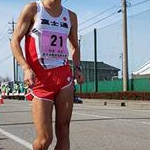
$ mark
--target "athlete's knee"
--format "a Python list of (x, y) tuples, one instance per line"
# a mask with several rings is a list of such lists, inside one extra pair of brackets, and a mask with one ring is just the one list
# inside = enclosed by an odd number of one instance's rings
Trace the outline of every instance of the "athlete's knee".
[(47, 150), (50, 145), (52, 142), (53, 137), (51, 136), (46, 136), (48, 137), (39, 138), (34, 141), (33, 145), (33, 149), (36, 150)]

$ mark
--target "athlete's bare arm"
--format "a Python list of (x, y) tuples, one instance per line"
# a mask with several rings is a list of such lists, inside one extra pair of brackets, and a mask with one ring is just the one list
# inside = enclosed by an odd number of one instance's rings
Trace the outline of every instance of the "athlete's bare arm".
[(29, 86), (33, 84), (33, 72), (28, 64), (25, 59), (23, 55), (21, 45), (20, 46), (21, 41), (23, 38), (27, 33), (29, 29), (32, 24), (35, 15), (37, 10), (36, 5), (36, 3), (31, 3), (27, 5), (23, 8), (23, 9), (19, 18), (17, 25), (13, 34), (13, 36), (11, 42), (11, 46), (13, 54), (18, 62), (22, 68), (24, 72), (24, 78), (25, 82), (29, 82), (27, 83)]
[[(77, 35), (78, 28), (77, 15), (74, 13), (70, 11), (69, 14), (70, 12), (71, 27), (70, 33), (69, 36), (70, 45), (72, 52), (72, 56), (73, 62), (75, 66), (79, 66), (80, 64), (80, 51), (78, 43), (78, 33)], [(81, 84), (84, 82), (84, 78), (83, 75), (80, 70), (76, 68), (75, 71), (75, 77), (80, 85)]]
[(78, 44), (78, 40), (77, 29), (78, 31), (77, 27), (78, 29), (77, 24), (77, 18), (76, 14), (70, 11), (69, 10), (71, 23), (71, 28), (69, 36), (71, 51), (72, 49), (72, 56), (74, 64), (74, 65), (79, 66), (80, 64), (80, 52)]

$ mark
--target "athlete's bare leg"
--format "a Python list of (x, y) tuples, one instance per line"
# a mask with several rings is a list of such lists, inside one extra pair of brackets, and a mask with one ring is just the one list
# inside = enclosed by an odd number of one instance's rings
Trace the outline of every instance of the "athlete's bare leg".
[(70, 150), (70, 146), (69, 133), (69, 129), (72, 112), (73, 104), (73, 96), (74, 88), (72, 83), (70, 86), (60, 91), (60, 92), (56, 98), (55, 104), (56, 112), (56, 120), (55, 129), (57, 141), (55, 148), (55, 150)]
[(36, 150), (47, 150), (52, 141), (53, 137), (52, 124), (52, 117), (53, 103), (49, 101), (33, 99), (33, 111), (32, 109), (34, 123), (36, 128), (37, 136), (33, 143), (33, 149)]

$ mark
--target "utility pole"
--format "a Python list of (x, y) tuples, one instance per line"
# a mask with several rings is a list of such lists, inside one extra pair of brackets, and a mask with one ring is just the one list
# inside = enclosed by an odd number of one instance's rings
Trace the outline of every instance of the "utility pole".
[(129, 87), (127, 86), (129, 85), (128, 82), (128, 43), (127, 38), (128, 40), (127, 35), (127, 4), (126, 0), (122, 0), (122, 6), (123, 22), (123, 91), (128, 91)]
[(94, 73), (95, 79), (94, 77), (95, 83), (95, 92), (98, 92), (98, 80), (97, 67), (97, 31), (98, 30), (94, 29)]
[[(18, 74), (18, 66), (16, 62), (15, 57), (13, 57), (13, 72), (14, 76), (13, 74), (14, 78), (14, 82), (18, 80), (18, 76), (17, 78)], [(12, 22), (9, 22), (7, 23), (12, 25), (12, 29), (11, 27), (10, 32), (11, 30), (10, 34), (13, 34), (15, 28), (15, 24), (16, 24), (14, 21), (14, 19), (12, 19)], [(11, 43), (11, 38), (10, 41)], [(17, 77), (16, 75), (17, 73)]]
[[(81, 52), (81, 35), (78, 41), (79, 49)], [(80, 93), (82, 93), (82, 84), (79, 85), (80, 89)]]

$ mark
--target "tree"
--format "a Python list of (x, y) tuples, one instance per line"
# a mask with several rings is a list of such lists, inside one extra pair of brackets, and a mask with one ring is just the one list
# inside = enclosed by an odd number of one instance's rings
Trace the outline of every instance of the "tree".
[(0, 86), (2, 82), (10, 82), (11, 80), (11, 78), (9, 77), (4, 77), (0, 76)]
[(6, 82), (10, 82), (11, 81), (10, 77), (6, 77), (2, 79), (4, 80), (2, 81)]

